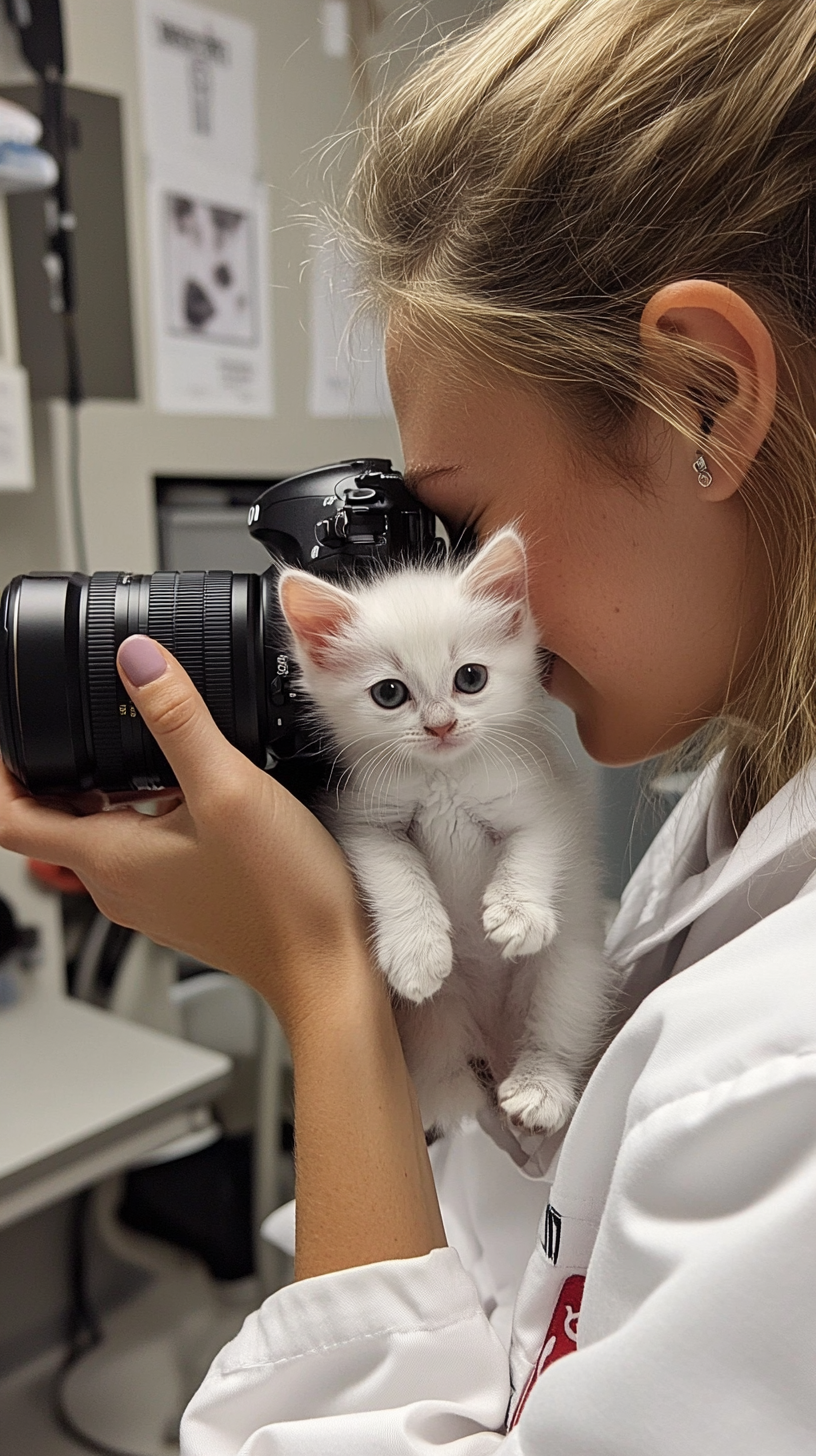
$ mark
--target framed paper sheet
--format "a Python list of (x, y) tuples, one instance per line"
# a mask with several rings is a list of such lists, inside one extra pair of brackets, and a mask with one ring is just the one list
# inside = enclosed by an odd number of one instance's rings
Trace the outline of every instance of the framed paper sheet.
[(311, 263), (310, 368), (309, 411), (314, 418), (375, 418), (391, 416), (392, 410), (384, 363), (383, 338), (372, 319), (358, 315), (358, 301), (352, 271), (331, 239), (319, 239)]
[(143, 121), (148, 158), (148, 197), (154, 333), (155, 394), (158, 408), (163, 412), (267, 416), (272, 412), (267, 210), (265, 189), (256, 181), (255, 66), (255, 29), (244, 22), (188, 0), (138, 0), (138, 16), (142, 73)]
[(238, 179), (169, 169), (149, 182), (150, 242), (155, 350), (155, 383), (158, 406), (166, 412), (268, 416), (272, 407), (267, 292), (267, 219), (265, 187)]
[(257, 167), (255, 95), (256, 49), (254, 28), (246, 22), (186, 0), (139, 0), (138, 17), (142, 80), (143, 134), (149, 156), (159, 162), (168, 155), (189, 160), (196, 166), (254, 177)]

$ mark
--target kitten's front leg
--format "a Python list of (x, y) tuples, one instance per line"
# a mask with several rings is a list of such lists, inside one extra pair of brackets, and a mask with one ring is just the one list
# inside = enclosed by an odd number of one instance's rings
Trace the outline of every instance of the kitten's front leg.
[(503, 843), (497, 867), (483, 897), (483, 928), (488, 939), (502, 949), (502, 954), (507, 960), (534, 954), (554, 940), (559, 923), (555, 907), (561, 859), (555, 837), (536, 826), (511, 831)]
[(406, 836), (386, 830), (368, 827), (341, 834), (341, 843), (354, 870), (364, 898), (374, 919), (376, 952), (380, 966), (393, 989), (408, 1001), (419, 1003), (434, 995), (450, 973), (452, 966), (451, 924), (422, 855)]
[(603, 934), (594, 893), (586, 894), (586, 885), (565, 907), (564, 931), (546, 957), (530, 966), (532, 977), (531, 994), (520, 1033), (516, 1061), (497, 1090), (499, 1104), (511, 1123), (532, 1132), (553, 1132), (565, 1124), (575, 1107), (582, 1085), (607, 1040), (615, 979), (602, 950)]

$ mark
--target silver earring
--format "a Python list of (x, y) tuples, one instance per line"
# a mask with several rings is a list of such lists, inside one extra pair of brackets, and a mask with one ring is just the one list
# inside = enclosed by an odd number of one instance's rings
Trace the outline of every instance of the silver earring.
[(703, 488), (708, 488), (712, 483), (713, 478), (709, 471), (707, 463), (702, 454), (699, 454), (693, 463), (693, 467), (697, 475), (698, 483)]

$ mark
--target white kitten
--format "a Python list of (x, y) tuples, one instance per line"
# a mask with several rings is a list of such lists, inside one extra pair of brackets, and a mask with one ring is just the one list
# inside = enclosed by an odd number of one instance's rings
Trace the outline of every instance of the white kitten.
[(524, 545), (514, 530), (504, 529), (487, 542), (467, 565), (401, 569), (343, 589), (304, 572), (286, 569), (278, 583), (282, 608), (292, 632), (303, 685), (335, 741), (345, 770), (340, 792), (327, 798), (320, 814), (344, 848), (372, 916), (377, 959), (392, 988), (406, 1059), (416, 1085), (424, 1126), (444, 1130), (483, 1105), (493, 1085), (505, 1115), (520, 1129), (554, 1131), (567, 1120), (603, 1033), (611, 978), (603, 957), (591, 811), (582, 787), (548, 723), (533, 620), (528, 604)]

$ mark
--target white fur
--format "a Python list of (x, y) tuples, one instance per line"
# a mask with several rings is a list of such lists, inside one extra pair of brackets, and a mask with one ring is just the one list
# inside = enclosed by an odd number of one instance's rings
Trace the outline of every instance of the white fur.
[[(306, 573), (283, 572), (280, 595), (292, 631), (304, 686), (336, 743), (345, 773), (320, 813), (347, 853), (372, 918), (377, 959), (393, 990), (403, 1044), (426, 1128), (446, 1129), (483, 1104), (492, 1087), (507, 1118), (524, 1129), (553, 1131), (567, 1121), (604, 1031), (611, 974), (604, 963), (591, 805), (548, 720), (546, 695), (539, 682), (536, 633), (525, 595), (523, 544), (509, 529), (483, 547), (470, 567), (405, 568), (349, 589), (343, 615), (318, 652), (304, 634), (304, 601), (318, 599), (322, 586)], [(390, 677), (405, 683), (412, 696), (401, 708), (386, 711), (370, 699), (371, 684)], [(468, 696), (453, 689), (456, 669), (469, 662), (486, 666), (489, 676), (483, 691)], [(458, 726), (443, 744), (425, 729), (455, 719)]]

